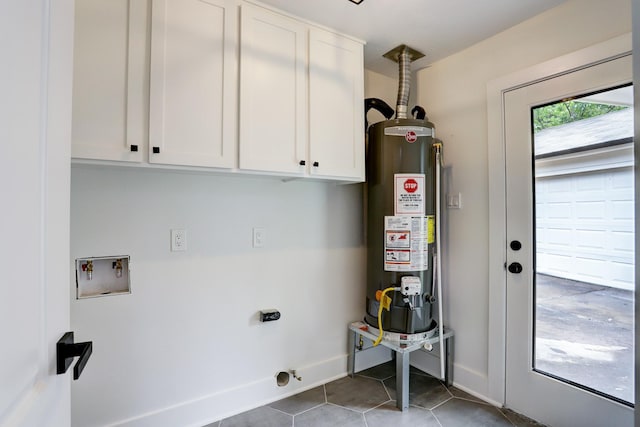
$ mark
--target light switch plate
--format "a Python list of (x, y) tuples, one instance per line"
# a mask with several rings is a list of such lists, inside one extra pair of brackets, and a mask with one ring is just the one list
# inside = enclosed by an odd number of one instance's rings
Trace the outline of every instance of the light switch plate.
[(458, 193), (454, 194), (448, 194), (446, 198), (447, 206), (447, 208), (452, 209), (461, 209), (462, 207), (462, 202), (461, 193)]
[(256, 248), (261, 248), (265, 246), (266, 242), (266, 232), (265, 228), (259, 227), (254, 227), (253, 230), (253, 247)]

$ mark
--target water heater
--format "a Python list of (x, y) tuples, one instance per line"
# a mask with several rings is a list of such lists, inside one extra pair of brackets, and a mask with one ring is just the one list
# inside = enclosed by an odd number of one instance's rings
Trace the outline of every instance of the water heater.
[(425, 118), (424, 110), (417, 106), (411, 113), (417, 113), (416, 117), (406, 118), (408, 95), (408, 64), (417, 54), (404, 45), (384, 56), (390, 55), (400, 63), (400, 85), (395, 119), (391, 117), (392, 109), (378, 99), (369, 100), (364, 109), (375, 108), (389, 119), (373, 124), (368, 129), (367, 160), (367, 288), (365, 321), (374, 328), (400, 335), (435, 333), (437, 324), (433, 315), (433, 304), (435, 300), (436, 234), (437, 188), (439, 184), (438, 167), (440, 144), (435, 138), (434, 125)]

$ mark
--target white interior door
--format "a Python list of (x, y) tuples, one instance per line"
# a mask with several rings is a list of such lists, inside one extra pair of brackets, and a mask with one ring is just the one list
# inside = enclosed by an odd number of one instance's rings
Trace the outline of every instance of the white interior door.
[[(574, 426), (632, 426), (634, 410), (620, 399), (608, 397), (591, 387), (582, 385), (574, 378), (567, 378), (548, 372), (537, 363), (536, 347), (542, 345), (536, 334), (536, 315), (540, 316), (540, 308), (536, 305), (541, 289), (536, 287), (536, 256), (536, 210), (536, 183), (543, 185), (535, 177), (535, 153), (532, 123), (533, 111), (536, 107), (574, 97), (605, 90), (631, 82), (631, 56), (626, 56), (507, 92), (504, 96), (506, 180), (507, 289), (506, 406), (553, 427)], [(558, 320), (551, 328), (572, 334), (562, 316), (558, 316)], [(604, 345), (607, 337), (594, 330), (595, 343), (590, 349), (596, 351), (600, 344)], [(608, 375), (599, 371), (599, 364), (584, 366), (586, 375)], [(557, 346), (551, 351), (557, 351), (559, 360), (574, 363), (570, 356)], [(510, 243), (516, 241), (520, 242), (520, 248)], [(569, 337), (565, 344), (575, 344)], [(559, 311), (572, 309), (562, 306)]]
[(2, 199), (0, 214), (3, 242), (0, 246), (0, 334), (3, 343), (0, 352), (0, 426), (70, 426), (69, 375), (56, 375), (56, 342), (69, 329), (69, 155), (71, 123), (71, 88), (73, 32), (73, 0), (22, 0), (0, 3), (0, 51), (3, 55), (0, 74), (0, 192)]

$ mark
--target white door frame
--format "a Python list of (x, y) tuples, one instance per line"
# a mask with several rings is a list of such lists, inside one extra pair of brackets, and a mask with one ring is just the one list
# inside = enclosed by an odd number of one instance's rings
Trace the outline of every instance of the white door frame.
[(488, 397), (497, 402), (505, 403), (506, 371), (506, 272), (505, 268), (506, 258), (506, 201), (504, 96), (506, 92), (594, 65), (616, 57), (627, 55), (632, 49), (631, 32), (598, 44), (542, 63), (491, 81), (487, 85), (489, 193), (489, 325), (488, 338)]

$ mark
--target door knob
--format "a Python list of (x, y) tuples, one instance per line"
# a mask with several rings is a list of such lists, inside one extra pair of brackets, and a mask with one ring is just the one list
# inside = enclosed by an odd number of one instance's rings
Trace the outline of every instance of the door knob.
[(521, 250), (522, 246), (521, 242), (517, 240), (514, 240), (510, 242), (510, 248), (515, 251)]
[(508, 271), (515, 274), (518, 274), (522, 272), (523, 268), (521, 264), (517, 262), (512, 262), (508, 267)]

